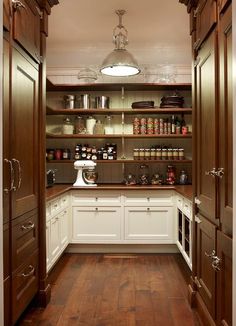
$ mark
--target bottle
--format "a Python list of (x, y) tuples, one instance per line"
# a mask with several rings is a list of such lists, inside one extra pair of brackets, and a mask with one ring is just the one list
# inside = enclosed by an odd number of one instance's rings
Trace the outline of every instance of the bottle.
[(78, 145), (76, 145), (75, 150), (74, 159), (76, 160), (80, 160), (81, 158), (81, 153), (80, 146)]
[(92, 117), (94, 116), (89, 116), (86, 120), (86, 128), (87, 134), (93, 134), (94, 132), (94, 128), (96, 121), (97, 120)]
[(181, 170), (179, 180), (179, 184), (184, 185), (186, 185), (188, 182), (188, 178), (187, 173), (183, 170)]
[(85, 127), (84, 120), (82, 116), (77, 116), (75, 120), (75, 133), (78, 134), (84, 134), (86, 130)]

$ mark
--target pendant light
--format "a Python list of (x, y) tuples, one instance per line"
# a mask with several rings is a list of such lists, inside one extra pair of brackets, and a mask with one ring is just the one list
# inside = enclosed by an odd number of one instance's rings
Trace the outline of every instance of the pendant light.
[(128, 52), (125, 48), (128, 43), (128, 33), (127, 29), (123, 26), (122, 22), (122, 18), (126, 11), (124, 10), (116, 10), (115, 12), (119, 18), (119, 24), (114, 28), (113, 33), (113, 43), (115, 44), (115, 48), (105, 59), (102, 64), (100, 71), (103, 74), (111, 76), (115, 76), (120, 77), (136, 75), (140, 73), (140, 69), (137, 63), (132, 54)]

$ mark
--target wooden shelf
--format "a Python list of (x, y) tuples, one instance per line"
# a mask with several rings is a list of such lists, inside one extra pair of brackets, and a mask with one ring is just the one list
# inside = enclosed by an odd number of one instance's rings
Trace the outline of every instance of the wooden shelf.
[[(150, 164), (168, 164), (166, 163), (173, 164), (183, 164), (187, 163), (188, 164), (192, 163), (192, 160), (187, 160), (189, 159), (183, 160), (137, 160), (123, 159), (119, 159), (117, 160), (94, 160), (94, 162), (101, 164), (113, 163), (117, 163), (119, 164), (123, 163), (134, 164), (143, 164), (141, 163)], [(49, 160), (51, 161), (47, 161), (47, 163), (55, 163), (59, 164), (68, 163), (74, 163), (75, 160)]]
[(63, 92), (74, 91), (80, 92), (81, 91), (121, 91), (122, 87), (124, 87), (125, 91), (142, 91), (147, 90), (145, 91), (166, 90), (174, 90), (182, 91), (184, 90), (191, 91), (191, 83), (176, 83), (172, 84), (164, 83), (96, 83), (88, 84), (66, 85), (56, 85), (52, 83), (47, 79), (46, 90), (49, 91), (59, 91)]
[(146, 108), (140, 109), (129, 109), (131, 108), (123, 109), (93, 109), (95, 108), (85, 109), (78, 108), (72, 109), (58, 109), (47, 107), (47, 115), (90, 115), (88, 114), (106, 115), (110, 114), (115, 115), (121, 115), (123, 112), (125, 115), (140, 114), (191, 114), (192, 112), (192, 108), (163, 108), (144, 109)]
[(59, 134), (57, 134), (59, 135), (47, 133), (45, 138), (52, 139), (85, 139), (83, 138), (90, 139), (94, 139), (109, 138), (107, 139), (116, 138), (124, 138), (128, 139), (130, 138), (134, 139), (136, 138), (140, 139), (151, 138), (192, 138), (192, 134), (182, 135), (183, 134), (156, 135), (139, 135), (127, 134), (123, 134), (99, 135), (78, 134), (67, 135)]

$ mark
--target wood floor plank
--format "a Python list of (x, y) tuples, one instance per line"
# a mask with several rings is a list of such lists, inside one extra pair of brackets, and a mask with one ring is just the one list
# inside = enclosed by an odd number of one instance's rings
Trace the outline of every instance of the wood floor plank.
[(180, 255), (173, 254), (145, 255), (141, 254), (136, 257), (121, 255), (83, 254), (65, 254), (50, 274), (50, 278), (52, 286), (52, 300), (44, 310), (33, 307), (29, 308), (19, 322), (19, 326), (128, 326), (199, 326), (195, 313), (190, 308), (187, 301), (187, 283), (190, 275)]

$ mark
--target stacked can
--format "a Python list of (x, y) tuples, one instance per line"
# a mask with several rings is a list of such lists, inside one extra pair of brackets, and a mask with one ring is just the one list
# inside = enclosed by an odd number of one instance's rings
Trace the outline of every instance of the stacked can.
[(159, 119), (158, 118), (154, 118), (154, 131), (153, 129), (154, 133), (155, 134), (160, 134), (160, 126)]
[(137, 117), (135, 117), (133, 121), (133, 134), (140, 134), (140, 119)]
[(154, 123), (153, 118), (147, 118), (147, 134), (153, 134), (154, 127)]
[(147, 132), (147, 119), (145, 118), (141, 118), (140, 121), (140, 133), (142, 134), (146, 134)]

